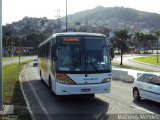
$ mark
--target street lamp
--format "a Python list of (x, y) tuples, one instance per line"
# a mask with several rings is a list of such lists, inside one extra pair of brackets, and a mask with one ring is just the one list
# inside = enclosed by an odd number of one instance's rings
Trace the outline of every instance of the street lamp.
[[(3, 91), (2, 78), (2, 27), (0, 27), (0, 111), (2, 111), (3, 107)], [(2, 17), (2, 7), (0, 9), (0, 26), (2, 26), (2, 19), (1, 21)], [(2, 1), (3, 0), (0, 0), (0, 6), (2, 6)]]

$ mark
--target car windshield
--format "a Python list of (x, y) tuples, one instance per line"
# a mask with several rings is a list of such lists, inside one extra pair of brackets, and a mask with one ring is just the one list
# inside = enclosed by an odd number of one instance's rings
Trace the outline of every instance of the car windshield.
[(110, 64), (108, 50), (105, 38), (103, 37), (66, 37), (59, 37), (58, 41), (57, 52), (58, 59), (57, 62), (57, 69), (61, 71), (93, 71), (110, 70)]

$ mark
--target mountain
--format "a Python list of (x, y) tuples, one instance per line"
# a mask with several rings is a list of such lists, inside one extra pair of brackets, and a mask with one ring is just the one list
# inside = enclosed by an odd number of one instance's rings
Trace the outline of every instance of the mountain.
[(96, 8), (79, 12), (68, 16), (68, 18), (72, 18), (70, 20), (71, 25), (73, 23), (80, 22), (81, 24), (86, 23), (93, 24), (98, 25), (96, 24), (104, 25), (108, 25), (109, 27), (118, 26), (123, 24), (127, 26), (134, 25), (136, 25), (136, 27), (140, 27), (155, 28), (160, 27), (160, 14), (146, 12), (140, 11), (134, 9), (121, 7), (106, 7), (98, 6)]
[[(75, 14), (68, 15), (68, 24), (69, 24), (68, 28), (71, 31), (77, 30), (78, 28), (82, 28), (81, 31), (82, 31), (89, 28), (91, 32), (95, 29), (101, 29), (101, 26), (112, 30), (125, 28), (136, 31), (139, 30), (143, 29), (150, 30), (154, 30), (158, 28), (160, 28), (160, 14), (146, 12), (140, 11), (134, 9), (121, 7), (105, 7), (99, 6), (95, 8), (83, 11), (75, 13)], [(62, 28), (64, 32), (65, 30), (65, 17), (62, 18), (57, 20), (50, 20), (45, 17), (43, 18), (38, 18), (24, 17), (23, 19), (17, 22), (13, 22), (12, 24), (8, 24), (4, 26), (3, 27), (3, 31), (6, 35), (8, 34), (12, 35), (13, 34), (24, 35), (32, 33), (44, 33), (51, 34), (60, 31), (60, 25), (62, 25)]]

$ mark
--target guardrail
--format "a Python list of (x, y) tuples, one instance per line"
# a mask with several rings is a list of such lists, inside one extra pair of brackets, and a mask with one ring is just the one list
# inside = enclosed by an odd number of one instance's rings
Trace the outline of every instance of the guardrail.
[(112, 72), (112, 79), (114, 80), (118, 80), (130, 83), (134, 82), (134, 79), (138, 77), (137, 76), (141, 74), (142, 73), (144, 72), (142, 71), (138, 71), (127, 69), (114, 69), (113, 67)]

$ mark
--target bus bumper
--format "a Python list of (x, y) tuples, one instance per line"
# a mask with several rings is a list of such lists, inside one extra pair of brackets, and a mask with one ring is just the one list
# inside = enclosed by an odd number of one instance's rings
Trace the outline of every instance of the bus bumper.
[(109, 93), (110, 91), (111, 86), (111, 82), (107, 82), (109, 83), (96, 84), (82, 85), (68, 85), (64, 84), (56, 83), (56, 95), (69, 95), (84, 94), (90, 94), (105, 93)]

